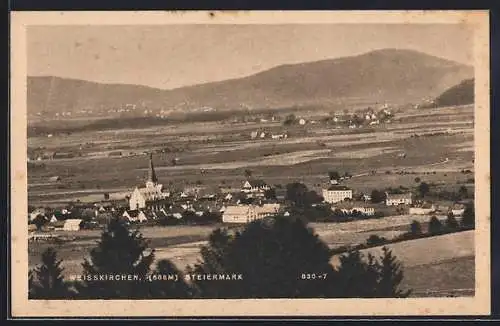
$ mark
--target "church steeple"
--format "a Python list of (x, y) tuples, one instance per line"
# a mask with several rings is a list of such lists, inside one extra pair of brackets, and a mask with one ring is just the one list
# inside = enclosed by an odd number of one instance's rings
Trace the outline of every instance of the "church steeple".
[(149, 156), (149, 163), (148, 178), (146, 184), (153, 184), (151, 185), (157, 184), (158, 181), (154, 168), (152, 156), (152, 151)]

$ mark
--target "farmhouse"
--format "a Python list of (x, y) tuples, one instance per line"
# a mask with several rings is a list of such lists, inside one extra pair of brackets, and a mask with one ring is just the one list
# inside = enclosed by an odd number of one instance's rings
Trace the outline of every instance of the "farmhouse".
[(273, 215), (278, 213), (280, 208), (280, 204), (265, 204), (261, 205), (237, 205), (227, 206), (224, 210), (222, 217), (223, 223), (249, 223), (255, 220), (261, 219), (267, 216)]
[(129, 200), (129, 206), (130, 210), (137, 210), (145, 208), (150, 206), (168, 197), (169, 193), (163, 192), (163, 185), (158, 183), (158, 180), (155, 172), (153, 163), (152, 158), (152, 153), (150, 153), (149, 167), (148, 176), (145, 187), (136, 187), (132, 193)]
[(386, 192), (386, 205), (389, 206), (393, 206), (402, 204), (405, 205), (411, 205), (412, 203), (412, 195), (411, 193), (399, 194), (390, 194)]
[(63, 230), (66, 231), (79, 231), (82, 220), (80, 219), (68, 219), (64, 221)]
[(331, 208), (334, 212), (337, 209), (344, 213), (345, 214), (349, 214), (360, 213), (367, 216), (371, 216), (375, 215), (375, 209), (373, 205), (370, 205), (363, 202), (352, 203), (350, 202), (340, 202), (332, 206)]
[(30, 215), (29, 220), (31, 221), (35, 220), (38, 216), (45, 217), (46, 217), (47, 212), (46, 209), (42, 208), (38, 208), (34, 210), (30, 213)]
[(335, 203), (343, 201), (347, 198), (352, 200), (352, 189), (349, 188), (345, 186), (333, 185), (326, 189), (323, 189), (322, 193), (323, 195), (324, 201), (328, 203)]
[(270, 189), (270, 187), (262, 180), (252, 179), (250, 179), (244, 182), (244, 183), (241, 191), (247, 194), (262, 194), (266, 191)]

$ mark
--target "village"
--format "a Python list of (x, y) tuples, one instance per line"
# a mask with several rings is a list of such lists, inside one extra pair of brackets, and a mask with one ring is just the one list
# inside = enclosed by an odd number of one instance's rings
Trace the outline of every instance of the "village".
[[(273, 141), (285, 140), (291, 137), (299, 137), (307, 134), (309, 126), (323, 126), (330, 129), (353, 129), (374, 128), (393, 123), (393, 119), (395, 115), (394, 109), (387, 104), (382, 104), (378, 109), (373, 107), (363, 107), (351, 112), (337, 110), (324, 115), (313, 118), (308, 118), (297, 116), (293, 113), (282, 115), (277, 114), (255, 113), (244, 115), (240, 117), (217, 121), (221, 124), (253, 123), (263, 126), (250, 132), (249, 137), (250, 140), (275, 140)], [(104, 151), (96, 151), (92, 142), (85, 142), (74, 148), (63, 150), (50, 150), (42, 146), (28, 149), (27, 163), (40, 162), (50, 160), (58, 160), (79, 159), (87, 157), (116, 157), (135, 156), (145, 154), (143, 150), (135, 150), (131, 149), (126, 151), (112, 148), (112, 145)], [(48, 132), (43, 136), (50, 139), (57, 135), (57, 131)], [(154, 151), (161, 153), (168, 151), (172, 152), (174, 150), (168, 148), (154, 149)], [(153, 115), (150, 117), (156, 119), (163, 116)]]
[[(137, 185), (133, 191), (122, 200), (111, 200), (109, 194), (104, 194), (102, 201), (90, 203), (72, 203), (63, 207), (30, 207), (28, 219), (29, 239), (34, 240), (57, 237), (52, 231), (75, 231), (104, 228), (111, 219), (117, 217), (131, 225), (203, 225), (219, 223), (231, 225), (240, 225), (277, 214), (288, 216), (298, 212), (305, 216), (312, 222), (342, 222), (363, 219), (402, 215), (446, 215), (461, 216), (464, 212), (465, 206), (469, 201), (466, 195), (457, 198), (452, 205), (445, 205), (424, 198), (429, 186), (423, 182), (413, 191), (407, 188), (399, 189), (373, 190), (370, 194), (359, 192), (344, 185), (344, 181), (353, 177), (348, 173), (342, 175), (337, 172), (329, 173), (320, 194), (313, 190), (309, 190), (306, 185), (297, 182), (277, 187), (271, 186), (263, 180), (253, 178), (249, 172), (240, 189), (224, 187), (214, 190), (202, 186), (186, 187), (182, 192), (174, 192), (164, 188), (158, 179), (153, 160), (153, 153), (149, 153), (148, 175), (145, 184)], [(466, 188), (458, 190), (466, 193)]]

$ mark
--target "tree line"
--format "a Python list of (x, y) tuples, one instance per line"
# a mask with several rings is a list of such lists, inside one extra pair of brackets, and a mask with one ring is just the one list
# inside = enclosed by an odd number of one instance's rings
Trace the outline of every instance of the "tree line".
[[(208, 244), (201, 248), (201, 260), (181, 272), (170, 260), (158, 260), (155, 265), (155, 250), (149, 247), (148, 242), (138, 230), (133, 230), (117, 219), (111, 220), (102, 234), (99, 242), (82, 264), (82, 275), (136, 275), (137, 279), (123, 281), (95, 280), (91, 277), (85, 277), (79, 280), (66, 280), (63, 276), (62, 261), (58, 259), (56, 250), (50, 247), (43, 253), (41, 264), (29, 272), (29, 299), (133, 299), (200, 298), (342, 298), (408, 297), (411, 291), (402, 288), (403, 269), (401, 264), (388, 248), (384, 248), (380, 258), (354, 250), (343, 253), (339, 258), (339, 264), (332, 266), (331, 260), (334, 253), (303, 221), (301, 216), (288, 217), (276, 216), (251, 222), (241, 230), (231, 233), (225, 229), (217, 229), (210, 235)], [(227, 275), (234, 278), (213, 280), (189, 278), (192, 274), (203, 275)], [(178, 275), (177, 280), (163, 280), (155, 275)]]

